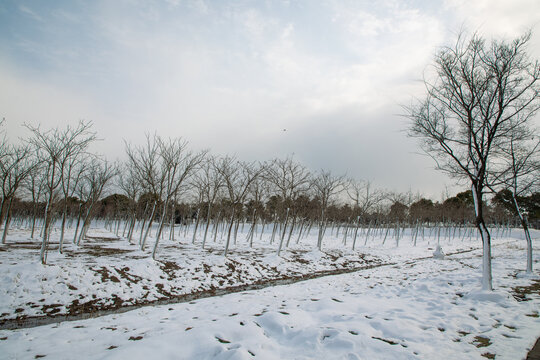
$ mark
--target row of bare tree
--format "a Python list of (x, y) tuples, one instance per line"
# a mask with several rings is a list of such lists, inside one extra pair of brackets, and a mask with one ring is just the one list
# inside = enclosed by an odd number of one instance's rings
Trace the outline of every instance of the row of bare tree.
[[(42, 240), (41, 261), (45, 264), (52, 223), (57, 222), (60, 228), (59, 251), (63, 249), (66, 222), (76, 223), (73, 243), (78, 245), (84, 237), (92, 219), (96, 215), (109, 220), (113, 219), (124, 224), (126, 239), (133, 240), (137, 225), (139, 246), (144, 250), (152, 227), (157, 221), (157, 230), (151, 256), (155, 259), (164, 227), (173, 228), (180, 218), (194, 222), (192, 242), (195, 243), (199, 226), (205, 228), (201, 243), (204, 248), (212, 226), (215, 239), (218, 223), (227, 222), (227, 232), (224, 254), (229, 250), (231, 237), (235, 238), (240, 223), (250, 223), (248, 238), (252, 246), (256, 226), (272, 226), (272, 243), (277, 236), (279, 241), (278, 253), (289, 244), (294, 231), (301, 234), (314, 226), (318, 228), (317, 247), (322, 248), (324, 235), (329, 223), (356, 230), (361, 225), (375, 228), (399, 222), (402, 227), (418, 228), (419, 223), (466, 223), (471, 221), (473, 203), (471, 192), (465, 192), (438, 204), (410, 192), (403, 194), (375, 189), (370, 183), (333, 175), (326, 171), (312, 172), (291, 157), (260, 163), (248, 163), (229, 156), (221, 157), (211, 155), (206, 151), (195, 152), (189, 149), (187, 142), (181, 139), (166, 139), (156, 135), (147, 135), (145, 145), (137, 146), (126, 143), (127, 160), (122, 164), (112, 164), (97, 155), (89, 153), (87, 146), (97, 138), (89, 123), (80, 122), (77, 127), (46, 130), (29, 126), (32, 136), (20, 146), (14, 146), (2, 141), (1, 173), (3, 184), (3, 192), (0, 218), (4, 226), (2, 240), (4, 244), (12, 215), (13, 199), (17, 215), (29, 217), (32, 238), (39, 220)], [(500, 223), (509, 221), (510, 212), (496, 208), (490, 209), (493, 219)], [(25, 199), (23, 207), (15, 194)], [(169, 231), (169, 236), (174, 240), (174, 231)]]
[(81, 201), (75, 234), (73, 242), (78, 244), (85, 235), (91, 222), (94, 206), (100, 199), (107, 184), (117, 174), (117, 168), (102, 158), (87, 151), (90, 144), (96, 139), (96, 135), (91, 129), (91, 123), (80, 121), (76, 127), (68, 126), (64, 129), (55, 128), (47, 130), (25, 124), (31, 134), (29, 138), (16, 145), (9, 144), (4, 136), (0, 145), (0, 173), (2, 184), (2, 201), (0, 209), (0, 221), (3, 225), (2, 243), (5, 243), (12, 215), (11, 207), (16, 195), (24, 191), (23, 196), (31, 198), (32, 208), (31, 236), (34, 236), (38, 214), (38, 210), (42, 210), (41, 243), (40, 257), (42, 264), (46, 262), (52, 219), (59, 213), (61, 217), (59, 251), (62, 252), (69, 197), (77, 196)]

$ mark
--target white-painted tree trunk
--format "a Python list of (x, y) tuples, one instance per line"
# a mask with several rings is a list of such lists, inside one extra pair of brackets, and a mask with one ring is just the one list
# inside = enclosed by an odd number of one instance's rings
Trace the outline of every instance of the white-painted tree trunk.
[(514, 192), (512, 192), (512, 196), (514, 204), (522, 225), (524, 231), (526, 243), (527, 251), (527, 260), (526, 273), (532, 273), (533, 269), (532, 254), (532, 241), (528, 227), (528, 223), (526, 218), (522, 213), (516, 199)]
[(491, 251), (490, 233), (487, 228), (483, 219), (481, 206), (482, 204), (482, 194), (478, 192), (473, 182), (471, 189), (473, 197), (476, 217), (476, 225), (479, 231), (482, 240), (483, 250), (482, 275), (482, 289), (484, 290), (493, 291), (492, 280)]
[[(154, 202), (153, 210), (152, 211), (148, 224), (144, 233), (144, 235), (141, 240), (141, 250), (144, 250), (146, 241), (147, 238), (154, 219), (156, 206), (157, 202)], [(142, 234), (143, 229), (144, 231), (144, 225), (141, 233)]]

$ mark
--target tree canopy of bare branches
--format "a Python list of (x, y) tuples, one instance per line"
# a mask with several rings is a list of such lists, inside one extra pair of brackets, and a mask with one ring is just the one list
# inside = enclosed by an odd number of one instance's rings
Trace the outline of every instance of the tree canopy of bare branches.
[(92, 123), (90, 122), (80, 121), (76, 127), (67, 126), (64, 130), (57, 128), (43, 131), (39, 126), (24, 125), (31, 131), (32, 135), (28, 141), (30, 145), (34, 147), (38, 155), (39, 160), (45, 164), (46, 174), (45, 190), (47, 194), (47, 204), (44, 219), (44, 226), (40, 256), (42, 264), (46, 264), (46, 250), (47, 250), (52, 211), (52, 204), (55, 193), (62, 181), (67, 162), (73, 157), (79, 155), (85, 151), (91, 142), (97, 138), (95, 132), (91, 131)]
[(410, 120), (409, 135), (420, 139), (421, 147), (435, 160), (438, 169), (456, 178), (469, 180), (475, 204), (476, 225), (481, 235), (483, 243), (483, 274), (482, 287), (487, 290), (492, 290), (491, 261), (491, 243), (490, 234), (485, 223), (483, 212), (484, 194), (488, 185), (489, 175), (496, 163), (494, 160), (500, 155), (499, 148), (507, 139), (508, 134), (517, 128), (526, 126), (540, 107), (539, 90), (540, 65), (528, 58), (526, 46), (532, 36), (528, 33), (510, 42), (493, 40), (489, 43), (477, 34), (470, 36), (463, 34), (459, 36), (454, 46), (443, 47), (435, 56), (433, 67), (434, 76), (425, 80), (427, 96), (416, 104), (406, 108), (406, 115)]

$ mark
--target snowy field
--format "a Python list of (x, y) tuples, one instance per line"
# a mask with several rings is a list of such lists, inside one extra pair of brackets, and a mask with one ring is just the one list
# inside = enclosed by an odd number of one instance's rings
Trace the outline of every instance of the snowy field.
[[(163, 240), (157, 261), (149, 259), (150, 246), (145, 252), (99, 227), (88, 233), (92, 236), (79, 249), (69, 244), (63, 255), (58, 254), (53, 244), (46, 267), (39, 263), (37, 241), (28, 239), (28, 233), (14, 229), (0, 253), (1, 282), (0, 303), (3, 320), (36, 316), (72, 314), (164, 299), (175, 299), (184, 294), (225, 289), (242, 284), (264, 284), (276, 279), (297, 279), (326, 271), (361, 268), (356, 272), (322, 277), (296, 283), (173, 304), (145, 306), (132, 311), (89, 319), (14, 330), (0, 330), (1, 358), (100, 358), (271, 359), (433, 359), (437, 358), (472, 359), (523, 359), (540, 334), (540, 278), (538, 270), (531, 276), (524, 276), (525, 250), (519, 229), (493, 240), (494, 293), (480, 292), (480, 240), (457, 234), (452, 239), (441, 236), (439, 240), (447, 257), (435, 260), (432, 255), (437, 242), (435, 236), (418, 239), (414, 247), (411, 235), (406, 233), (398, 242), (390, 235), (382, 245), (382, 236), (359, 237), (356, 250), (352, 251), (350, 239), (343, 245), (343, 235), (327, 234), (322, 252), (315, 249), (316, 230), (296, 243), (296, 239), (277, 257), (277, 243), (269, 244), (270, 233), (258, 238), (251, 249), (242, 232), (227, 259), (222, 256), (223, 245), (220, 239), (206, 250), (200, 248), (199, 239), (193, 246), (189, 235), (174, 241)], [(540, 234), (533, 231), (535, 269), (539, 266)]]

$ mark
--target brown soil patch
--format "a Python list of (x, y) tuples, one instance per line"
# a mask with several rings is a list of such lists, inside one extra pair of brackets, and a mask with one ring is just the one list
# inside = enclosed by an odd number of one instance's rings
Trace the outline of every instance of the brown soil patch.
[(104, 267), (99, 268), (101, 269), (90, 269), (101, 275), (101, 278), (102, 282), (110, 281), (118, 283), (121, 281), (115, 275), (111, 275), (110, 271), (106, 268)]
[(491, 345), (491, 342), (489, 338), (482, 336), (475, 336), (475, 337), (472, 343), (473, 344), (478, 348), (485, 347), (487, 347)]
[(520, 286), (512, 288), (512, 294), (517, 301), (527, 301), (531, 300), (529, 295), (535, 295), (540, 296), (540, 280), (538, 279), (534, 279), (532, 283), (533, 284), (531, 284), (527, 286)]
[(93, 245), (83, 244), (82, 248), (84, 255), (95, 256), (97, 257), (102, 256), (112, 256), (119, 255), (132, 252), (132, 250), (115, 248), (109, 247), (105, 247), (98, 245)]

